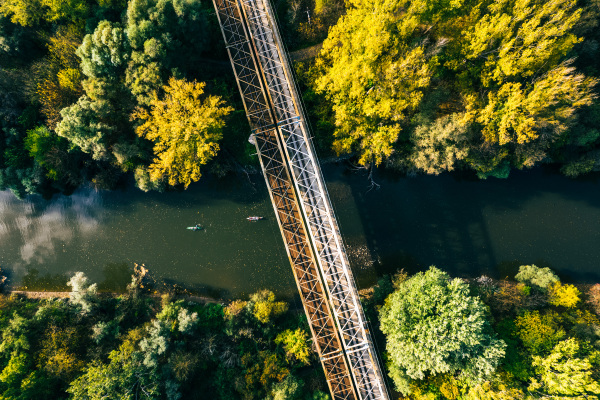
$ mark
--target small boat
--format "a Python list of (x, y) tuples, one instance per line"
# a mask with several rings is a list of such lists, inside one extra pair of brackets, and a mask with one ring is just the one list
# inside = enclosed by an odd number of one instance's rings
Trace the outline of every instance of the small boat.
[(257, 221), (262, 220), (265, 218), (261, 216), (251, 216), (246, 218), (248, 219), (246, 220), (253, 221)]
[(204, 229), (200, 224), (196, 224), (195, 226), (187, 227), (188, 230), (191, 230), (196, 231)]

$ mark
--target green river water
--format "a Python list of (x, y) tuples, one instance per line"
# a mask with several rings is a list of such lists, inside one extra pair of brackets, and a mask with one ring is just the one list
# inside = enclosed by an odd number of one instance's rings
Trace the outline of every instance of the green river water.
[[(182, 192), (144, 193), (136, 189), (109, 192), (81, 189), (70, 196), (55, 196), (49, 201), (35, 195), (19, 201), (9, 192), (0, 192), (0, 266), (8, 275), (13, 288), (26, 283), (50, 287), (77, 271), (83, 271), (107, 290), (124, 285), (134, 262), (144, 264), (158, 280), (202, 294), (229, 297), (247, 294), (261, 288), (269, 288), (286, 297), (296, 293), (293, 277), (262, 176), (256, 175), (250, 178), (206, 179)], [(434, 264), (456, 276), (473, 277), (484, 274), (496, 277), (512, 277), (521, 263), (552, 267), (566, 282), (600, 282), (600, 175), (574, 180), (540, 169), (514, 173), (506, 180), (491, 179), (480, 181), (455, 175), (405, 177), (377, 176), (380, 190), (370, 190), (366, 176), (342, 164), (326, 165), (323, 170), (359, 289), (373, 284), (380, 275), (402, 267), (412, 273)], [(206, 228), (202, 231), (193, 232), (185, 228), (198, 223)], [(253, 215), (266, 217), (264, 221), (250, 222), (245, 218)]]

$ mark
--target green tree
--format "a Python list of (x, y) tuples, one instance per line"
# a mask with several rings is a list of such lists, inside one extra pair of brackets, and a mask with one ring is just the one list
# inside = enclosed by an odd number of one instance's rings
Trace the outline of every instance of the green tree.
[(531, 286), (534, 286), (545, 291), (552, 283), (559, 282), (559, 278), (548, 268), (540, 268), (534, 265), (523, 265), (519, 267), (519, 272), (515, 275), (515, 279), (520, 282), (522, 282)]
[(222, 99), (216, 96), (201, 97), (204, 92), (205, 83), (189, 82), (182, 79), (171, 78), (168, 86), (163, 87), (165, 94), (164, 99), (159, 99), (156, 92), (151, 102), (151, 112), (140, 108), (134, 116), (143, 122), (137, 129), (137, 134), (154, 142), (154, 150), (155, 158), (149, 168), (150, 180), (156, 182), (164, 180), (171, 185), (183, 184), (186, 188), (191, 182), (199, 180), (201, 173), (201, 167), (210, 161), (217, 153), (224, 123), (224, 117), (232, 111), (232, 107), (225, 107)]
[(62, 119), (58, 124), (56, 128), (56, 133), (78, 147), (84, 152), (89, 154), (96, 160), (106, 160), (109, 156), (109, 146), (111, 142), (111, 136), (115, 136), (115, 127), (110, 124), (112, 107), (107, 101), (92, 101), (88, 96), (84, 95), (74, 105), (64, 108), (61, 112)]
[(118, 80), (125, 68), (129, 55), (128, 45), (122, 28), (118, 24), (107, 21), (101, 21), (92, 34), (89, 34), (85, 36), (81, 45), (77, 50), (77, 54), (81, 60), (81, 68), (84, 74), (89, 78), (102, 78), (106, 80)]
[(159, 387), (160, 377), (156, 368), (150, 368), (143, 363), (144, 356), (138, 349), (137, 344), (141, 338), (141, 330), (131, 330), (118, 350), (111, 351), (108, 364), (96, 362), (86, 368), (85, 373), (73, 381), (67, 391), (74, 400), (98, 400), (110, 397), (117, 397), (124, 400), (145, 399), (160, 399)]
[(600, 384), (593, 377), (593, 368), (588, 357), (581, 357), (581, 349), (580, 345), (576, 339), (570, 338), (559, 343), (555, 346), (550, 354), (546, 357), (534, 356), (532, 364), (538, 374), (536, 378), (532, 380), (528, 390), (536, 392), (539, 391), (553, 395), (573, 396), (588, 395), (600, 395)]
[(411, 392), (410, 385), (413, 380), (421, 380), (428, 376), (443, 374), (457, 375), (474, 385), (493, 373), (504, 355), (506, 344), (502, 341), (497, 339), (489, 324), (486, 307), (478, 298), (470, 296), (468, 285), (459, 279), (451, 279), (447, 274), (434, 267), (430, 267), (428, 271), (419, 273), (398, 285), (397, 290), (389, 296), (380, 312), (381, 330), (386, 335), (390, 374), (397, 388), (406, 395)]
[[(84, 152), (92, 155), (92, 159), (109, 162), (123, 171), (134, 170), (146, 157), (148, 144), (136, 136), (130, 122), (130, 114), (133, 107), (131, 94), (124, 84), (124, 73), (131, 53), (123, 29), (117, 24), (102, 20), (96, 28), (93, 34), (86, 35), (81, 46), (77, 50), (83, 74), (87, 77), (82, 83), (86, 95), (80, 97), (78, 102), (62, 111), (63, 119), (57, 128), (57, 133), (79, 147)], [(104, 171), (111, 169), (103, 167)], [(96, 180), (104, 178), (97, 176)]]
[(270, 395), (265, 400), (299, 400), (302, 398), (304, 382), (298, 378), (290, 374), (284, 379), (281, 382), (273, 383)]
[(77, 157), (68, 151), (68, 142), (43, 126), (40, 126), (27, 132), (27, 136), (24, 141), (24, 145), (35, 162), (43, 167), (47, 170), (46, 176), (54, 181), (60, 181), (68, 185), (76, 186), (80, 181), (80, 172), (77, 166)]
[(194, 57), (198, 57), (205, 48), (207, 41), (207, 26), (201, 2), (193, 1), (161, 0), (130, 0), (127, 9), (126, 32), (132, 51), (126, 74), (126, 83), (136, 98), (139, 104), (146, 106), (150, 104), (154, 91), (158, 91), (163, 85), (168, 72), (174, 68), (186, 71), (194, 64)]
[(76, 272), (66, 284), (72, 288), (69, 298), (70, 302), (80, 308), (80, 312), (85, 315), (92, 312), (96, 303), (98, 302), (97, 291), (97, 283), (90, 284), (90, 283), (86, 275), (82, 272)]

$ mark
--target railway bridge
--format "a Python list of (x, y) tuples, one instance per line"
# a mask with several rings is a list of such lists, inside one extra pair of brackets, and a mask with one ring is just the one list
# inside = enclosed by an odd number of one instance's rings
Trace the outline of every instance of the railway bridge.
[(312, 334), (333, 400), (389, 400), (382, 373), (369, 331), (333, 210), (310, 137), (299, 96), (271, 7), (268, 0), (213, 0), (229, 56), (243, 101), (262, 169)]

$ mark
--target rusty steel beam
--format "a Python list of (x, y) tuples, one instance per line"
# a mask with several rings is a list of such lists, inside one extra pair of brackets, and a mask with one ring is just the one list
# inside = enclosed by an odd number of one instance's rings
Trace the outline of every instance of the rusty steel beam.
[(353, 400), (357, 398), (337, 328), (323, 288), (323, 284), (308, 237), (296, 194), (275, 125), (272, 111), (269, 104), (263, 82), (257, 68), (255, 50), (249, 40), (246, 26), (239, 6), (235, 0), (213, 0), (229, 56), (252, 131), (261, 166), (286, 248), (314, 342), (327, 378), (327, 383), (334, 400)]

